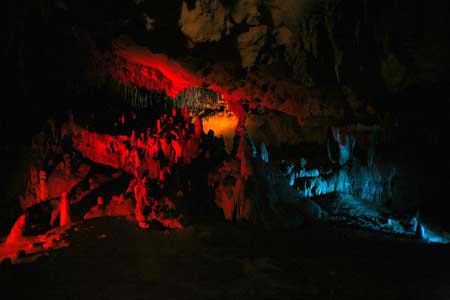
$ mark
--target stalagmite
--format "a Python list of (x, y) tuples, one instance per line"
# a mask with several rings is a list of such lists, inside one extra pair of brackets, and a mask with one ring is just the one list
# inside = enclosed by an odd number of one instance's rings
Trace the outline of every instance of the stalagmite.
[(136, 204), (135, 211), (135, 216), (136, 220), (138, 223), (139, 227), (145, 229), (149, 228), (149, 224), (146, 221), (146, 219), (144, 215), (144, 210), (145, 202), (147, 201), (146, 184), (146, 177), (142, 178), (144, 179), (137, 179), (137, 183), (134, 187), (134, 192)]
[[(356, 142), (355, 138), (343, 129), (341, 128), (332, 128), (331, 132), (333, 138), (337, 145), (339, 149), (338, 157), (337, 162), (340, 166), (342, 166), (349, 162), (352, 157), (352, 153), (355, 146)], [(330, 148), (330, 140), (328, 140), (327, 145), (328, 154), (329, 158), (332, 163), (336, 163), (332, 156)]]
[(195, 136), (197, 137), (201, 137), (204, 132), (203, 129), (203, 125), (202, 120), (200, 116), (197, 116), (195, 123)]
[(188, 121), (190, 119), (189, 110), (187, 106), (185, 104), (182, 109), (182, 115), (185, 121)]
[(261, 160), (267, 163), (269, 162), (269, 154), (267, 149), (264, 143), (261, 143), (260, 148), (260, 150)]
[(45, 170), (41, 170), (39, 173), (39, 202), (41, 202), (47, 200), (48, 196), (47, 177)]
[(9, 245), (22, 241), (22, 237), (23, 238), (26, 225), (26, 215), (22, 214), (17, 220), (11, 230), (10, 233), (7, 238), (5, 244)]
[(83, 219), (88, 219), (102, 217), (105, 215), (105, 211), (103, 199), (101, 196), (98, 196), (97, 199), (97, 204), (90, 209), (83, 217)]
[(70, 207), (70, 203), (67, 196), (67, 192), (63, 192), (61, 196), (60, 205), (60, 226), (68, 226), (71, 224)]

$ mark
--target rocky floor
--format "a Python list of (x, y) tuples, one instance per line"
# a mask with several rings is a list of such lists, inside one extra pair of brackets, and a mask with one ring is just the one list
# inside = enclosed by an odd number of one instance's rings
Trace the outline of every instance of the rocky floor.
[(188, 227), (180, 231), (167, 231), (155, 226), (146, 231), (137, 228), (136, 224), (120, 218), (99, 218), (75, 225), (68, 233), (69, 247), (54, 251), (30, 264), (9, 264), (5, 262), (0, 266), (0, 289), (5, 299), (217, 299), (442, 299), (450, 299), (450, 246), (420, 243), (414, 240), (347, 228), (329, 224), (320, 224), (287, 230), (269, 230), (241, 225), (206, 222)]

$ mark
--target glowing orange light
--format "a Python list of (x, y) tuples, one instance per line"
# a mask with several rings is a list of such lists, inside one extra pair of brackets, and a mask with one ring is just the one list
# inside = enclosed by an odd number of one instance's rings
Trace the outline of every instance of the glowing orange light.
[(215, 135), (220, 137), (221, 135), (224, 139), (227, 150), (231, 150), (233, 142), (233, 138), (235, 134), (235, 130), (238, 123), (238, 119), (233, 113), (222, 112), (208, 117), (203, 118), (203, 127), (205, 132), (208, 132), (209, 130), (213, 130)]

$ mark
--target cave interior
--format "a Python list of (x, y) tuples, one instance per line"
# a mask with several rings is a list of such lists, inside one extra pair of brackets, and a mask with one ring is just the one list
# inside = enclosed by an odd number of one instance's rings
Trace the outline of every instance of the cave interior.
[(179, 299), (191, 298), (250, 299), (450, 299), (450, 214), (447, 189), (450, 152), (445, 138), (450, 118), (450, 6), (448, 1), (250, 0), (95, 1), (77, 0), (6, 0), (6, 29), (2, 33), (5, 96), (1, 117), (0, 279), (2, 294), (13, 293), (15, 299), (140, 299), (152, 297)]

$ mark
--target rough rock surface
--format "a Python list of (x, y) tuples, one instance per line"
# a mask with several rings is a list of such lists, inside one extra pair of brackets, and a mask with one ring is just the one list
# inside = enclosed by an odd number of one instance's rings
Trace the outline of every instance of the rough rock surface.
[(179, 24), (181, 30), (193, 43), (216, 42), (221, 39), (226, 27), (226, 18), (229, 12), (219, 0), (196, 0), (193, 9), (190, 9), (186, 1), (182, 3), (181, 14)]
[(267, 37), (268, 27), (264, 25), (259, 26), (250, 27), (249, 31), (241, 34), (238, 38), (238, 46), (240, 51), (242, 62), (242, 67), (247, 68), (252, 67), (255, 63), (258, 57), (261, 50), (265, 45), (267, 41)]

